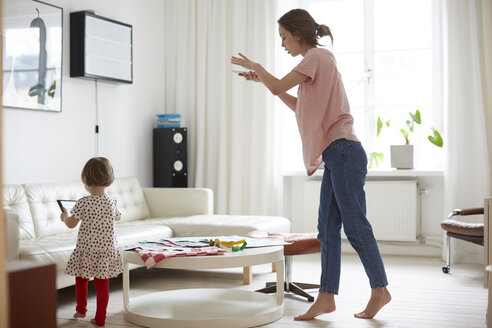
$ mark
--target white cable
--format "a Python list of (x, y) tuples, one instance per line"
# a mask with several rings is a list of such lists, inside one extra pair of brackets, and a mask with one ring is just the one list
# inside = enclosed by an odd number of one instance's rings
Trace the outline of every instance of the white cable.
[(96, 135), (95, 146), (95, 155), (98, 156), (99, 156), (99, 131), (98, 116), (99, 112), (98, 107), (98, 94), (97, 79), (95, 79), (95, 111), (96, 109), (95, 116), (95, 131)]

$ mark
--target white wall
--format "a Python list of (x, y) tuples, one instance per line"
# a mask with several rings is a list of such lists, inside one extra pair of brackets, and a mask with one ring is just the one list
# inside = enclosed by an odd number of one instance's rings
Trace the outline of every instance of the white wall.
[[(136, 176), (143, 186), (152, 186), (152, 130), (154, 126), (155, 114), (164, 113), (164, 1), (158, 0), (139, 1), (135, 0), (48, 0), (49, 3), (63, 8), (63, 54), (62, 113), (5, 108), (3, 112), (3, 167), (4, 183), (33, 183), (79, 181), (82, 167), (89, 158), (97, 155), (108, 157), (113, 165), (116, 176)], [(98, 81), (99, 117), (99, 153), (96, 155), (96, 145), (95, 124), (96, 120), (95, 97), (95, 81), (69, 77), (69, 12), (89, 9), (94, 10), (95, 14), (133, 25), (133, 84), (111, 83)], [(2, 2), (15, 1), (31, 1), (29, 0), (6, 0)]]

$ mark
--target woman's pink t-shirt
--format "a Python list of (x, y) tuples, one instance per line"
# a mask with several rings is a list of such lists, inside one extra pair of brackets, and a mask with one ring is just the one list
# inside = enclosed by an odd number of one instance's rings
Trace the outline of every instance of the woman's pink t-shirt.
[(350, 108), (340, 74), (337, 69), (334, 55), (328, 50), (321, 48), (310, 48), (302, 60), (293, 70), (309, 77), (306, 81), (300, 84), (298, 90), (298, 96), (295, 113), (302, 142), (304, 163), (309, 176), (315, 172), (322, 162), (322, 153), (333, 141), (343, 138), (355, 141), (359, 141), (353, 131), (353, 118), (350, 113)]

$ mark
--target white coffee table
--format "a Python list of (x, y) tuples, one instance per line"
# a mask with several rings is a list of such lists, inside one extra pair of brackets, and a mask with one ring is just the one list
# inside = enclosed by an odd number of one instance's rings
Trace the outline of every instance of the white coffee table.
[(227, 288), (199, 288), (163, 291), (131, 298), (129, 282), (129, 264), (145, 265), (139, 255), (132, 251), (124, 251), (123, 292), (125, 310), (124, 318), (132, 323), (148, 327), (228, 327), (250, 327), (269, 323), (280, 319), (283, 314), (284, 282), (284, 263), (283, 246), (273, 246), (269, 247), (248, 248), (238, 252), (232, 252), (222, 255), (178, 257), (163, 259), (153, 270), (160, 268), (185, 269), (213, 269), (252, 266), (256, 265), (277, 262), (277, 292), (271, 295), (252, 291)]

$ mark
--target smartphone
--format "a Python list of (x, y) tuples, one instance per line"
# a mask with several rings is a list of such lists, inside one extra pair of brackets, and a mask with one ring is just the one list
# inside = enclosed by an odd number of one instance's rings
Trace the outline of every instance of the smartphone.
[(233, 73), (242, 74), (240, 73), (245, 74), (249, 74), (249, 71), (244, 71), (236, 70), (232, 70)]

